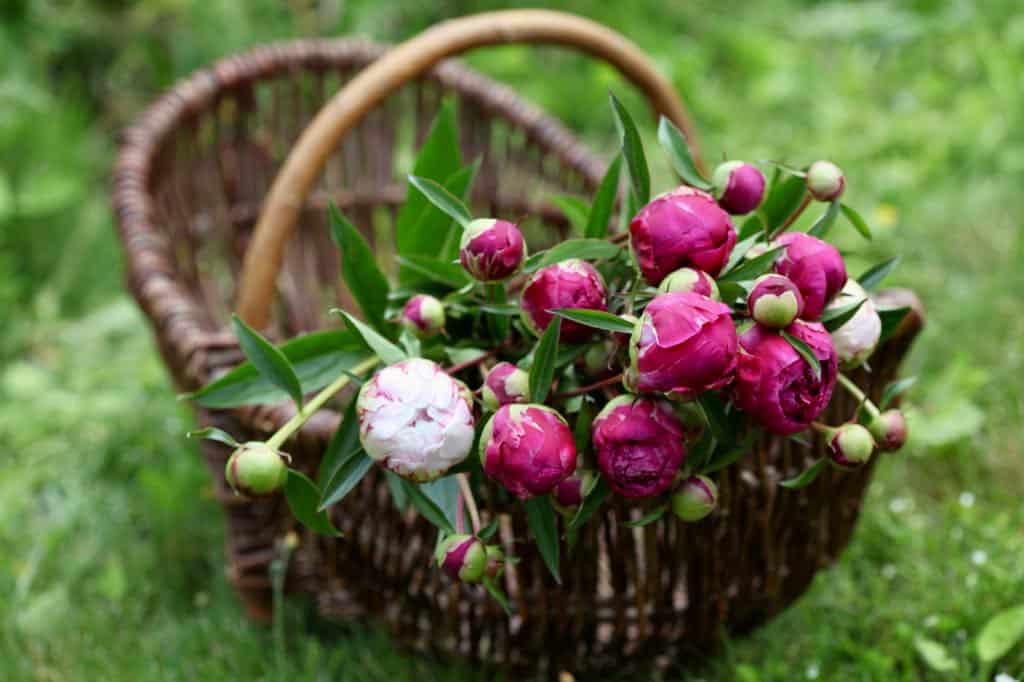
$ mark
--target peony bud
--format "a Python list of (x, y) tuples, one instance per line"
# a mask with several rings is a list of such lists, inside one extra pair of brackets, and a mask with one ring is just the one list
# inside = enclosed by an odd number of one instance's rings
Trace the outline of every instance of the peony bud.
[(670, 393), (672, 398), (687, 400), (706, 390), (720, 388), (731, 380), (737, 357), (737, 335), (728, 306), (695, 293), (680, 292), (657, 295), (647, 306), (630, 339), (630, 355), (636, 391)]
[(629, 499), (647, 498), (660, 494), (672, 484), (686, 454), (683, 425), (667, 401), (623, 395), (611, 400), (593, 421), (593, 441), (599, 469), (611, 489)]
[(691, 292), (711, 298), (719, 301), (719, 293), (716, 281), (703, 271), (687, 268), (680, 268), (664, 278), (658, 288), (660, 293), (685, 292)]
[(767, 327), (780, 329), (788, 326), (802, 313), (804, 306), (803, 297), (794, 283), (786, 277), (776, 274), (766, 274), (756, 280), (747, 299), (749, 314), (755, 321)]
[(869, 431), (863, 426), (853, 423), (847, 423), (833, 430), (830, 434), (827, 443), (831, 460), (835, 467), (845, 470), (854, 470), (869, 460), (874, 449), (875, 444)]
[(480, 455), (485, 473), (521, 499), (550, 493), (563, 480), (572, 474), (576, 465), (576, 449), (573, 435), (564, 419), (554, 410), (543, 405), (529, 404), (511, 404), (500, 407), (484, 428), (480, 440)]
[(908, 433), (906, 420), (902, 412), (897, 409), (889, 409), (879, 414), (868, 424), (868, 428), (877, 443), (878, 448), (883, 451), (892, 451), (899, 450), (905, 443)]
[(837, 377), (837, 359), (828, 333), (820, 323), (809, 323), (798, 320), (784, 331), (805, 343), (819, 361), (821, 373), (817, 378), (812, 368), (780, 333), (756, 325), (739, 337), (740, 350), (734, 387), (735, 404), (756, 419), (767, 431), (780, 435), (791, 435), (807, 429), (829, 403)]
[(435, 297), (421, 294), (411, 297), (402, 310), (401, 323), (415, 333), (426, 337), (433, 336), (444, 328), (445, 322), (445, 312), (442, 303)]
[(526, 247), (522, 234), (516, 225), (508, 221), (491, 219), (478, 219), (472, 221), (464, 230), (460, 244), (460, 262), (469, 274), (477, 280), (485, 282), (497, 282), (509, 278), (520, 270), (526, 257)]
[(718, 490), (716, 484), (708, 477), (701, 475), (693, 475), (685, 480), (677, 493), (672, 496), (671, 505), (673, 513), (682, 520), (688, 522), (698, 521), (706, 517), (716, 508), (718, 501)]
[(470, 583), (480, 582), (486, 573), (488, 560), (486, 548), (482, 542), (473, 536), (464, 534), (456, 534), (445, 539), (437, 553), (438, 565), (450, 579)]
[(583, 357), (583, 365), (585, 373), (589, 376), (596, 377), (608, 376), (613, 372), (613, 368), (618, 364), (616, 357), (618, 346), (615, 340), (607, 338), (590, 346)]
[(474, 420), (471, 402), (467, 399), (465, 386), (447, 375), (436, 363), (415, 357), (384, 368), (364, 384), (356, 400), (361, 443), (370, 457), (398, 475), (415, 481), (428, 481), (437, 478), (465, 459), (472, 447), (474, 436)]
[(571, 517), (575, 515), (583, 501), (585, 494), (593, 479), (593, 472), (586, 470), (577, 469), (572, 475), (558, 483), (552, 494), (552, 503), (555, 509), (567, 517)]
[(827, 308), (842, 308), (861, 300), (864, 301), (853, 316), (840, 327), (831, 333), (832, 339), (841, 367), (851, 369), (862, 365), (873, 353), (880, 339), (881, 333), (881, 320), (873, 303), (864, 289), (857, 281), (852, 279), (847, 281), (841, 292)]
[[(522, 319), (525, 326), (534, 334), (541, 335), (554, 317), (552, 310), (563, 308), (582, 308), (607, 311), (605, 284), (601, 276), (591, 264), (579, 259), (569, 259), (542, 268), (530, 278), (521, 295)], [(593, 336), (595, 329), (569, 320), (562, 319), (559, 338), (561, 342), (573, 344), (581, 343)]]
[(806, 186), (812, 197), (819, 201), (830, 202), (840, 198), (845, 188), (845, 179), (840, 168), (830, 161), (815, 161), (808, 169), (806, 179)]
[(775, 239), (774, 245), (784, 247), (774, 266), (775, 272), (787, 277), (796, 285), (804, 299), (804, 308), (801, 318), (807, 320), (817, 320), (828, 303), (840, 292), (847, 280), (847, 274), (843, 260), (838, 251), (831, 245), (815, 237), (800, 232), (788, 232)]
[(225, 468), (225, 480), (235, 492), (250, 497), (258, 497), (272, 494), (284, 487), (288, 474), (288, 468), (280, 454), (262, 442), (249, 442), (240, 446), (230, 457)]
[(712, 181), (719, 206), (732, 215), (744, 215), (756, 209), (760, 204), (763, 198), (765, 189), (765, 178), (761, 171), (753, 165), (740, 161), (728, 161), (719, 165), (713, 172)]
[(484, 405), (489, 411), (496, 411), (500, 406), (511, 403), (524, 403), (528, 401), (529, 389), (529, 376), (527, 372), (508, 362), (501, 362), (494, 366), (488, 373), (481, 391)]
[(729, 215), (719, 207), (711, 195), (689, 187), (684, 186), (656, 198), (640, 210), (630, 223), (631, 246), (644, 279), (653, 286), (657, 286), (669, 273), (682, 267), (689, 267), (704, 271), (713, 277), (718, 275), (726, 263), (736, 241), (736, 234)]

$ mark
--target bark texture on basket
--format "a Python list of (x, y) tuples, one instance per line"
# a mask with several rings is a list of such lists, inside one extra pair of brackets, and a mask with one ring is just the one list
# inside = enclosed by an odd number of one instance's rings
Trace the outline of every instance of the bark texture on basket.
[[(281, 496), (253, 501), (232, 495), (222, 477), (229, 449), (208, 441), (202, 447), (225, 516), (230, 578), (252, 618), (268, 618), (272, 601), (268, 569), (283, 534), (298, 528), (303, 540), (289, 567), (286, 589), (310, 595), (322, 613), (341, 619), (367, 615), (387, 623), (400, 641), (412, 648), (506, 666), (517, 677), (671, 661), (709, 653), (723, 631), (744, 632), (764, 622), (803, 593), (817, 569), (833, 561), (850, 538), (873, 464), (851, 474), (825, 473), (805, 490), (787, 491), (776, 486), (824, 452), (820, 442), (811, 453), (786, 440), (764, 438), (747, 458), (721, 476), (721, 511), (693, 525), (664, 521), (633, 530), (620, 524), (626, 515), (639, 516), (646, 510), (614, 500), (583, 528), (576, 551), (562, 557), (563, 586), (554, 585), (535, 547), (522, 541), (528, 529), (521, 506), (501, 506), (496, 488), (484, 487), (482, 504), (500, 514), (499, 540), (507, 554), (523, 557), (502, 579), (517, 612), (511, 620), (477, 587), (456, 585), (428, 565), (436, 532), (426, 521), (395, 510), (383, 477), (375, 470), (331, 514), (345, 538), (322, 538), (299, 528)], [(114, 177), (114, 201), (129, 286), (147, 316), (178, 389), (194, 390), (242, 360), (228, 325), (237, 279), (259, 209), (287, 151), (328, 96), (383, 53), (382, 48), (351, 41), (303, 41), (276, 45), (226, 59), (186, 79), (152, 105), (125, 134)], [(404, 129), (422, 139), (444, 94), (457, 97), (464, 153), (483, 158), (471, 202), (478, 211), (501, 215), (536, 214), (556, 237), (568, 233), (564, 217), (535, 202), (555, 191), (589, 195), (601, 180), (604, 165), (555, 121), (516, 98), (511, 91), (452, 63), (443, 63), (376, 106), (326, 161), (323, 177), (302, 208), (298, 228), (286, 251), (271, 334), (278, 340), (333, 324), (325, 313), (340, 297), (337, 255), (326, 230), (327, 199), (335, 200), (369, 238), (393, 223), (406, 183), (395, 167)], [(200, 424), (220, 426), (243, 441), (265, 439), (288, 420), (295, 408), (285, 404), (230, 410), (198, 409)], [(872, 373), (853, 377), (876, 398), (895, 373), (923, 319), (919, 308), (871, 359)], [(340, 417), (334, 410), (320, 412), (284, 446), (300, 469), (313, 475)], [(854, 405), (838, 391), (827, 421), (848, 416)], [(882, 292), (887, 305), (917, 304), (910, 292)], [(382, 254), (389, 245), (371, 241)]]

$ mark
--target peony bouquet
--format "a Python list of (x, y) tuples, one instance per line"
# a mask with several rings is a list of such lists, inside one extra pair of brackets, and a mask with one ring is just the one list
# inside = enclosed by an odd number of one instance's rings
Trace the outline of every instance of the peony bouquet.
[[(613, 96), (612, 108), (623, 145), (591, 203), (560, 198), (579, 235), (531, 254), (521, 220), (474, 216), (463, 202), (474, 169), (446, 177), (410, 176), (410, 194), (399, 220), (397, 278), (385, 276), (363, 236), (332, 206), (329, 223), (341, 253), (342, 275), (360, 309), (358, 314), (337, 310), (348, 330), (329, 332), (337, 350), (330, 368), (297, 367), (299, 340), (278, 348), (237, 318), (234, 326), (248, 363), (195, 394), (199, 398), (256, 376), (295, 401), (295, 417), (267, 441), (238, 444), (229, 434), (210, 428), (197, 433), (232, 445), (225, 478), (238, 494), (252, 497), (284, 493), (296, 517), (318, 533), (337, 534), (329, 513), (375, 467), (387, 480), (397, 505), (413, 507), (439, 530), (435, 555), (438, 568), (452, 580), (482, 584), (504, 604), (499, 578), (509, 557), (491, 542), (504, 509), (521, 503), (543, 559), (557, 578), (559, 550), (612, 494), (646, 512), (628, 524), (698, 522), (714, 513), (718, 499), (716, 474), (748, 454), (759, 430), (803, 441), (817, 433), (830, 454), (782, 486), (807, 486), (827, 464), (844, 471), (859, 468), (878, 450), (898, 450), (908, 435), (903, 415), (888, 405), (909, 383), (894, 383), (877, 406), (842, 372), (863, 366), (908, 311), (877, 306), (869, 293), (894, 266), (895, 258), (851, 279), (842, 255), (826, 238), (841, 216), (868, 239), (865, 221), (843, 199), (847, 184), (840, 168), (825, 160), (800, 169), (777, 163), (723, 162), (707, 179), (692, 160), (683, 134), (663, 118), (657, 136), (682, 184), (652, 198), (645, 154), (631, 117)], [(314, 480), (282, 451), (291, 435), (320, 408), (348, 393), (347, 409)], [(856, 396), (858, 407), (845, 424), (818, 422), (838, 386)], [(806, 231), (792, 231), (802, 213), (819, 206), (820, 214)], [(441, 216), (425, 231), (421, 215)], [(622, 230), (610, 228), (617, 206)]]

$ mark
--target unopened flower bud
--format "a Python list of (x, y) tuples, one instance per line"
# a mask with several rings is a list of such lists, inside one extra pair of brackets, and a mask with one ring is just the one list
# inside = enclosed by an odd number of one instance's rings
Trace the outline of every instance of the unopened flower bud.
[(402, 324), (418, 335), (426, 337), (433, 336), (443, 329), (445, 324), (445, 313), (443, 305), (437, 298), (429, 295), (420, 294), (409, 299), (402, 311), (401, 320)]
[(848, 280), (844, 262), (837, 249), (830, 244), (808, 234), (797, 232), (788, 232), (775, 239), (774, 246), (784, 247), (774, 264), (775, 272), (787, 277), (797, 286), (804, 300), (804, 308), (800, 318), (811, 321), (817, 320), (826, 306), (840, 292)]
[(450, 579), (470, 583), (480, 582), (486, 573), (488, 560), (486, 548), (482, 542), (471, 535), (457, 534), (447, 538), (439, 549), (437, 557), (439, 566)]
[[(605, 283), (596, 269), (588, 262), (578, 259), (568, 259), (540, 269), (528, 281), (521, 294), (522, 321), (531, 332), (540, 336), (554, 318), (553, 310), (561, 308), (579, 308), (606, 311), (607, 307)], [(587, 340), (596, 333), (592, 327), (563, 319), (560, 328), (560, 341), (564, 343), (577, 344)]]
[(902, 412), (897, 409), (889, 409), (879, 414), (868, 424), (868, 428), (875, 440), (879, 449), (883, 451), (892, 451), (899, 450), (905, 443), (908, 433), (906, 420)]
[(572, 474), (576, 465), (576, 449), (573, 435), (564, 419), (554, 409), (538, 404), (508, 404), (499, 408), (484, 428), (480, 440), (480, 455), (485, 473), (521, 499), (548, 494), (563, 480)]
[(719, 292), (715, 280), (706, 273), (702, 271), (689, 268), (681, 268), (665, 276), (657, 290), (662, 293), (681, 292), (693, 292), (715, 300), (719, 300)]
[(785, 276), (774, 274), (766, 274), (756, 280), (748, 297), (748, 308), (750, 316), (758, 323), (770, 328), (781, 329), (787, 327), (802, 314), (804, 304), (803, 297), (795, 284)]
[(840, 469), (847, 470), (854, 470), (869, 460), (873, 452), (875, 445), (870, 432), (863, 426), (853, 423), (847, 423), (835, 429), (829, 434), (828, 443), (829, 454), (833, 465)]
[(557, 484), (552, 494), (552, 504), (557, 511), (568, 517), (574, 516), (582, 503), (587, 489), (593, 480), (594, 475), (591, 471), (578, 469), (570, 476)]
[(717, 166), (712, 175), (712, 182), (719, 206), (732, 215), (744, 215), (756, 209), (760, 204), (764, 195), (765, 187), (765, 178), (761, 171), (753, 165), (740, 161), (727, 161)]
[(262, 442), (250, 442), (242, 445), (230, 456), (225, 468), (225, 479), (235, 492), (250, 497), (258, 497), (272, 494), (280, 490), (285, 484), (288, 474), (288, 467), (280, 454)]
[(526, 246), (522, 234), (516, 225), (508, 221), (491, 219), (479, 219), (471, 221), (464, 231), (460, 244), (460, 262), (469, 274), (479, 281), (488, 282), (502, 281), (517, 273), (521, 268), (526, 256)]
[(859, 301), (864, 300), (853, 316), (837, 329), (830, 332), (841, 368), (850, 369), (860, 366), (872, 355), (881, 337), (881, 320), (873, 303), (864, 289), (856, 280), (849, 279), (836, 299), (825, 309), (846, 307)]
[(840, 167), (829, 161), (821, 160), (813, 163), (808, 169), (806, 179), (806, 186), (812, 197), (819, 201), (830, 202), (840, 198), (845, 188), (845, 179)]
[(616, 357), (617, 344), (609, 337), (590, 346), (584, 355), (583, 360), (584, 371), (589, 377), (603, 377), (611, 374), (617, 364)]
[(529, 389), (529, 374), (525, 371), (508, 362), (501, 362), (496, 365), (488, 372), (481, 391), (481, 396), (485, 407), (493, 412), (503, 405), (513, 403), (524, 403), (528, 401)]
[(686, 479), (671, 499), (671, 505), (673, 513), (682, 520), (688, 522), (698, 521), (706, 517), (716, 508), (718, 501), (718, 489), (714, 481), (704, 475), (693, 475)]

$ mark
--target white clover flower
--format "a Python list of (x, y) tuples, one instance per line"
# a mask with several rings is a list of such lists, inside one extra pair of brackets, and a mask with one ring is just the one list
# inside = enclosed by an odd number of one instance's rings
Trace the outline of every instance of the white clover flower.
[(432, 481), (466, 458), (474, 441), (474, 418), (464, 385), (448, 376), (436, 363), (418, 358), (400, 362), (382, 369), (362, 387), (357, 400), (357, 411), (362, 445), (370, 457), (400, 476), (419, 481)]
[(881, 335), (881, 320), (873, 303), (864, 289), (855, 280), (849, 279), (836, 299), (829, 306), (829, 308), (841, 308), (865, 298), (865, 301), (851, 318), (831, 334), (832, 339), (840, 365), (848, 369), (860, 366), (874, 352)]

